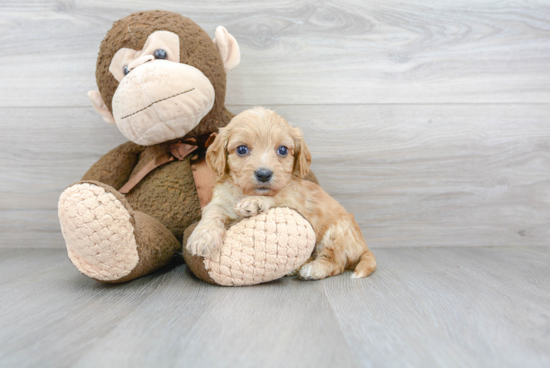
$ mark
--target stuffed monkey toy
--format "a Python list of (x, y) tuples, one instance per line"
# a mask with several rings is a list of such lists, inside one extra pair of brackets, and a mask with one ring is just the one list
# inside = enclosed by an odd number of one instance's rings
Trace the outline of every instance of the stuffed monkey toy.
[[(201, 208), (210, 200), (215, 176), (205, 163), (205, 151), (218, 128), (226, 126), (234, 115), (225, 108), (226, 74), (240, 63), (240, 53), (237, 41), (222, 27), (217, 27), (214, 40), (193, 21), (178, 14), (164, 11), (145, 11), (132, 14), (116, 22), (101, 44), (97, 61), (96, 78), (99, 91), (90, 91), (88, 95), (95, 109), (107, 123), (114, 124), (129, 141), (112, 150), (102, 157), (88, 170), (80, 181), (68, 187), (61, 195), (58, 206), (60, 223), (70, 260), (82, 274), (101, 282), (116, 283), (128, 281), (150, 273), (169, 263), (182, 249), (182, 241), (189, 236), (201, 215)], [(315, 242), (311, 225), (298, 214), (290, 209), (278, 208), (260, 218), (253, 217), (230, 225), (223, 248), (209, 258), (184, 254), (190, 269), (202, 280), (221, 285), (249, 285), (272, 280), (284, 276), (309, 258)], [(311, 172), (307, 178), (317, 181)]]

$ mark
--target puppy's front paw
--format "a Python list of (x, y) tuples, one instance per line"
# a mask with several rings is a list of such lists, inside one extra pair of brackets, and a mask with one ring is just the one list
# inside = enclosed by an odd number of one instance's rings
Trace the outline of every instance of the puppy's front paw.
[(263, 197), (257, 196), (247, 197), (242, 199), (235, 207), (235, 212), (242, 217), (248, 217), (253, 216), (266, 211), (269, 209), (269, 203)]
[(189, 251), (192, 255), (196, 255), (206, 257), (210, 255), (213, 247), (208, 239), (204, 237), (200, 237), (190, 237), (186, 246)]
[(205, 224), (197, 226), (189, 238), (186, 247), (192, 255), (196, 255), (204, 257), (210, 256), (213, 250), (220, 248), (223, 243), (223, 239), (225, 231), (224, 227), (217, 226), (213, 224)]

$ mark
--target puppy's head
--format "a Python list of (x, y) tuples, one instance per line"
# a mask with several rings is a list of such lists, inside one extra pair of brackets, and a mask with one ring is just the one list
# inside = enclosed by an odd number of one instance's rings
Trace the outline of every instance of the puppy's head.
[(292, 127), (283, 118), (272, 111), (262, 108), (255, 108), (236, 115), (226, 127), (221, 129), (214, 142), (208, 149), (206, 157), (207, 163), (219, 177), (230, 177), (236, 186), (241, 188), (245, 195), (274, 195), (278, 192), (294, 177), (302, 178), (308, 173), (311, 162), (311, 155), (300, 130)]

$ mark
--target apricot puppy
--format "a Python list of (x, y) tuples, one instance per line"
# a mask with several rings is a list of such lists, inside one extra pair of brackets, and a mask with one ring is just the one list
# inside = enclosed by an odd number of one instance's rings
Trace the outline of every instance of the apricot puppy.
[(252, 216), (265, 211), (272, 207), (287, 207), (295, 210), (311, 223), (316, 235), (317, 243), (311, 259), (297, 271), (302, 279), (313, 280), (341, 274), (345, 269), (354, 269), (353, 278), (366, 277), (376, 269), (375, 257), (368, 248), (354, 217), (317, 185), (303, 179), (308, 172), (311, 162), (311, 155), (300, 130), (292, 127), (281, 117), (272, 111), (262, 108), (255, 108), (240, 113), (220, 132), (207, 152), (206, 161), (218, 177), (211, 202), (203, 208), (202, 219), (190, 237), (187, 246), (191, 253), (206, 256), (222, 245), (226, 222), (240, 218)]

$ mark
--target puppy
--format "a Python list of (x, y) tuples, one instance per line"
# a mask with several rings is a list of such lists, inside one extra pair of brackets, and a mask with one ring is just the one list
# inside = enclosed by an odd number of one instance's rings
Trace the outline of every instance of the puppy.
[(206, 256), (222, 245), (227, 221), (248, 217), (266, 211), (272, 207), (287, 207), (295, 210), (308, 220), (316, 235), (317, 243), (311, 259), (297, 271), (301, 279), (314, 280), (340, 274), (346, 269), (354, 269), (353, 278), (366, 277), (376, 269), (375, 257), (370, 251), (353, 216), (316, 184), (303, 179), (309, 171), (311, 156), (300, 130), (292, 127), (281, 117), (269, 110), (262, 108), (255, 108), (238, 114), (218, 135), (206, 154), (207, 163), (216, 174), (217, 178), (211, 202), (203, 208), (202, 219), (188, 240), (187, 247), (191, 253)]

